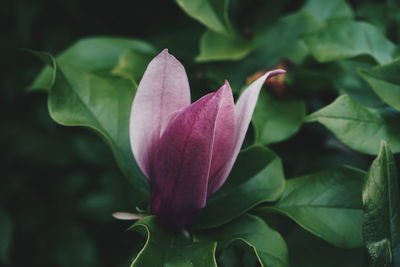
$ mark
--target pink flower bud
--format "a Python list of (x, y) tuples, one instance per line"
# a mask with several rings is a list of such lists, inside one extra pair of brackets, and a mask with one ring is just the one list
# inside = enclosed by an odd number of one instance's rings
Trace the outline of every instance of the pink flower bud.
[(139, 85), (132, 106), (130, 121), (130, 137), (133, 154), (140, 168), (151, 183), (151, 210), (158, 218), (160, 223), (172, 230), (179, 230), (194, 222), (201, 209), (205, 207), (207, 198), (220, 188), (227, 178), (241, 147), (255, 107), (260, 90), (266, 79), (285, 72), (279, 69), (266, 73), (251, 84), (244, 92), (235, 105), (229, 83), (225, 81), (224, 85), (217, 91), (206, 95), (192, 104), (190, 102), (190, 89), (184, 68), (178, 60), (165, 49), (151, 61)]

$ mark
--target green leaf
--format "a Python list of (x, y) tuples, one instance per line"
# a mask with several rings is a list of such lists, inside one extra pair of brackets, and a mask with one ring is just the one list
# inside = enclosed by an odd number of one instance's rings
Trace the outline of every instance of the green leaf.
[[(136, 55), (149, 56), (153, 56), (155, 53), (155, 49), (145, 42), (127, 38), (101, 37), (91, 37), (79, 40), (68, 48), (57, 57), (57, 60), (61, 65), (66, 64), (82, 70), (86, 72), (107, 72), (117, 64), (122, 53), (127, 50), (135, 51)], [(53, 72), (50, 66), (46, 66), (40, 73), (29, 87), (30, 90), (41, 89), (50, 89), (51, 85), (51, 79)]]
[(269, 211), (277, 212), (286, 215), (295, 221), (305, 229), (334, 245), (340, 247), (350, 248), (361, 247), (362, 243), (361, 227), (362, 225), (362, 209), (361, 190), (364, 176), (364, 172), (352, 168), (344, 167), (337, 167), (328, 170), (288, 180), (282, 197), (274, 206), (258, 208), (255, 212), (257, 215), (266, 216)]
[(217, 266), (215, 256), (216, 243), (211, 241), (209, 242), (194, 242), (180, 234), (174, 235), (159, 227), (154, 216), (150, 216), (142, 219), (134, 224), (130, 229), (139, 233), (146, 238), (146, 242), (144, 246), (132, 263), (132, 267), (139, 266), (137, 267), (147, 266), (158, 267), (171, 266), (190, 267), (194, 266), (203, 267)]
[[(298, 11), (281, 18), (264, 33), (257, 37), (257, 52), (255, 56), (256, 60), (261, 60), (271, 65), (283, 58), (288, 58), (297, 63), (301, 63), (310, 52), (303, 38), (308, 35), (314, 33), (323, 27), (328, 22), (336, 20), (353, 18), (353, 12), (347, 3), (343, 0), (322, 1), (318, 0), (308, 0), (304, 6)], [(279, 45), (275, 44), (279, 41)]]
[(334, 64), (329, 64), (330, 68), (327, 74), (329, 75), (336, 88), (341, 91), (349, 95), (353, 99), (360, 103), (360, 104), (372, 107), (385, 107), (385, 104), (373, 90), (369, 88), (368, 84), (358, 75), (358, 68), (368, 68), (372, 66), (371, 64), (367, 64), (363, 62), (351, 60), (341, 60), (333, 63)]
[(6, 214), (4, 210), (0, 209), (0, 262), (4, 263), (8, 263), (9, 261), (9, 252), (11, 245), (12, 237), (12, 233), (13, 229), (11, 220), (7, 213)]
[(211, 61), (234, 60), (238, 60), (243, 58), (251, 52), (253, 47), (251, 43), (242, 39), (238, 38), (232, 38), (208, 30), (201, 36), (200, 47), (200, 54), (195, 59), (200, 62)]
[(322, 21), (336, 20), (343, 19), (352, 19), (354, 16), (353, 12), (351, 8), (345, 0), (332, 0), (328, 1), (314, 0), (308, 0), (302, 9), (303, 10), (309, 13), (309, 14)]
[[(396, 1), (388, 1), (384, 3), (374, 2), (365, 2), (361, 5), (357, 5), (355, 10), (357, 18), (361, 20), (369, 22), (379, 28), (383, 32), (390, 33), (390, 28), (395, 27), (395, 21), (398, 20), (398, 15), (400, 10), (400, 6), (395, 4)], [(391, 34), (392, 40), (396, 40), (395, 36)]]
[[(287, 59), (299, 65), (310, 53), (308, 47), (302, 38), (322, 28), (327, 22), (341, 18), (347, 18), (351, 15), (347, 5), (341, 0), (333, 0), (328, 3), (310, 0), (304, 7), (298, 11), (280, 18), (274, 23), (265, 28), (260, 34), (257, 34), (252, 42), (254, 47), (253, 51), (246, 57), (239, 62), (229, 62), (225, 64), (213, 65), (207, 66), (206, 76), (213, 80), (220, 80), (228, 77), (233, 88), (241, 86), (246, 78), (258, 71), (265, 69), (274, 65), (281, 60)], [(269, 20), (277, 15), (269, 15), (262, 17), (262, 21)]]
[(364, 216), (363, 229), (363, 238), (372, 261), (370, 266), (380, 266), (384, 267), (395, 266), (400, 266), (400, 205), (399, 186), (395, 160), (387, 144), (383, 141), (379, 154), (372, 164), (369, 170), (363, 189)]
[(144, 73), (148, 64), (154, 56), (153, 54), (146, 54), (138, 52), (134, 50), (130, 49), (125, 51), (121, 56), (116, 66), (112, 69), (111, 73), (131, 80), (136, 86), (139, 84), (140, 80)]
[(303, 96), (309, 96), (313, 97), (317, 94), (323, 95), (330, 91), (332, 92), (337, 91), (343, 94), (348, 94), (353, 99), (363, 105), (371, 107), (386, 107), (386, 105), (357, 73), (358, 68), (368, 68), (374, 66), (371, 64), (353, 60), (341, 60), (326, 64), (318, 64), (313, 67), (309, 68), (302, 66), (290, 70), (288, 74), (288, 80), (291, 87), (294, 86), (296, 91)]
[(367, 81), (374, 91), (384, 102), (400, 111), (400, 75), (399, 77), (400, 69), (400, 57), (398, 59), (390, 63), (385, 65), (381, 65), (373, 68), (367, 69), (360, 69), (359, 74)]
[[(272, 65), (283, 58), (288, 58), (297, 63), (301, 63), (303, 60), (309, 53), (308, 47), (302, 39), (303, 36), (317, 30), (323, 26), (322, 22), (311, 15), (308, 12), (300, 11), (281, 18), (264, 33), (257, 36), (255, 46), (257, 47), (254, 53), (253, 61), (262, 62), (263, 65)], [(278, 41), (280, 45), (276, 45)]]
[(400, 128), (398, 115), (382, 110), (367, 108), (356, 102), (346, 95), (342, 95), (329, 105), (317, 111), (306, 117), (306, 122), (311, 122), (318, 121), (326, 127), (342, 142), (351, 148), (360, 152), (373, 155), (378, 153), (380, 145), (382, 139), (387, 141), (395, 152), (400, 152), (400, 136), (398, 135)]
[(229, 0), (176, 0), (177, 4), (190, 16), (197, 20), (211, 30), (217, 33), (229, 36), (233, 36), (233, 30), (228, 17), (228, 12)]
[[(219, 81), (228, 78), (234, 92), (238, 92), (244, 81), (248, 77), (261, 70), (265, 70), (275, 64), (280, 60), (287, 58), (296, 63), (301, 63), (309, 53), (307, 46), (301, 38), (306, 34), (314, 31), (324, 25), (305, 11), (302, 11), (280, 18), (277, 22), (272, 24), (263, 32), (255, 37), (252, 41), (254, 49), (250, 54), (238, 62), (234, 61), (226, 62), (221, 62), (207, 65), (206, 75), (209, 80)], [(278, 41), (280, 45), (275, 45)]]
[(219, 226), (230, 221), (239, 216), (260, 203), (264, 202), (277, 200), (281, 195), (283, 191), (285, 183), (284, 175), (281, 160), (273, 152), (266, 148), (258, 145), (255, 145), (241, 152), (228, 179), (221, 189), (214, 194), (209, 200), (206, 207), (202, 211), (196, 227), (201, 228), (209, 228)]
[(343, 59), (351, 58), (364, 55), (368, 55), (375, 59), (378, 63), (382, 64), (391, 61), (396, 48), (394, 44), (385, 37), (379, 30), (369, 23), (350, 21), (340, 21), (328, 24), (317, 32), (309, 35), (304, 38), (313, 56), (320, 62), (328, 62)]
[(274, 143), (282, 141), (288, 138), (297, 132), (302, 124), (305, 113), (305, 104), (303, 101), (292, 98), (278, 98), (265, 91), (261, 91), (253, 116), (253, 125), (255, 126), (256, 142), (264, 144)]
[(48, 106), (50, 114), (53, 120), (62, 125), (69, 126), (83, 126), (93, 130), (100, 135), (111, 148), (118, 163), (123, 172), (128, 179), (134, 186), (137, 192), (136, 196), (138, 203), (143, 204), (147, 202), (149, 188), (147, 179), (141, 173), (131, 153), (128, 131), (130, 108), (135, 90), (135, 87), (128, 80), (105, 75), (101, 76), (81, 70), (67, 64), (59, 64), (51, 55), (43, 53), (36, 53), (37, 56), (41, 58), (53, 68), (53, 84), (48, 97)]
[(288, 252), (285, 241), (278, 232), (269, 227), (266, 223), (256, 216), (246, 214), (229, 223), (216, 229), (213, 229), (202, 232), (197, 238), (204, 240), (216, 240), (218, 243), (218, 251), (222, 251), (231, 245), (243, 247), (252, 250), (258, 259), (261, 266), (276, 267), (282, 267), (289, 266)]

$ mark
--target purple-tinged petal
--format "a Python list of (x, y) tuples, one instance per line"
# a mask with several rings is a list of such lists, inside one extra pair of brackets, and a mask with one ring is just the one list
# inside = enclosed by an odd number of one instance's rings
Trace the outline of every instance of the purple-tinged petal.
[(150, 172), (152, 189), (151, 204), (152, 212), (157, 215), (160, 222), (168, 228), (178, 230), (191, 223), (196, 217), (201, 208), (205, 206), (207, 194), (207, 187), (211, 161), (215, 131), (215, 126), (218, 113), (221, 107), (223, 97), (223, 89), (214, 93), (206, 95), (185, 109), (174, 118), (168, 126), (161, 138), (157, 147), (154, 164), (151, 168)]
[(171, 114), (190, 105), (190, 91), (186, 73), (182, 64), (165, 49), (151, 61), (147, 68), (139, 85), (132, 105), (130, 120), (130, 140), (133, 153), (136, 160), (139, 166), (146, 176), (149, 178), (149, 168), (151, 160), (153, 146), (160, 137), (167, 126), (171, 118)]
[(208, 184), (208, 195), (210, 195), (216, 191), (225, 181), (224, 172), (226, 164), (230, 159), (232, 154), (235, 137), (235, 107), (231, 88), (228, 82), (226, 80), (224, 84), (221, 88), (223, 92), (223, 96), (221, 107), (217, 117), (214, 141), (209, 179)]
[[(221, 186), (228, 176), (239, 153), (252, 117), (257, 101), (260, 91), (264, 83), (267, 79), (280, 74), (285, 73), (285, 70), (277, 69), (266, 73), (251, 84), (249, 86), (243, 93), (240, 97), (235, 106), (235, 136), (232, 153), (230, 158), (228, 159), (220, 178), (223, 182), (218, 185)], [(218, 188), (214, 189), (217, 190)]]

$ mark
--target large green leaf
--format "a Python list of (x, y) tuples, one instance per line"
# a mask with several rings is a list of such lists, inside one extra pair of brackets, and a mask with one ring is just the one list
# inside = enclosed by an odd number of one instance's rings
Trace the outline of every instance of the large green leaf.
[(261, 216), (267, 216), (267, 213), (272, 211), (287, 215), (295, 221), (305, 229), (325, 240), (339, 247), (353, 248), (362, 246), (362, 237), (361, 233), (362, 219), (362, 205), (361, 194), (364, 172), (352, 168), (344, 167), (337, 167), (328, 170), (288, 180), (282, 197), (273, 207), (263, 207), (256, 210), (255, 213)]
[(390, 63), (385, 65), (381, 65), (373, 68), (367, 69), (360, 69), (359, 73), (370, 85), (377, 95), (385, 102), (400, 111), (400, 58)]
[(342, 93), (347, 94), (353, 99), (363, 105), (371, 107), (385, 107), (386, 105), (379, 97), (358, 74), (358, 68), (371, 68), (374, 64), (353, 59), (354, 60), (340, 60), (327, 64), (315, 64), (310, 68), (302, 66), (292, 70), (288, 74), (291, 79), (290, 84), (295, 86), (296, 90), (309, 94), (313, 97), (317, 94), (321, 95), (330, 91), (336, 90)]
[(327, 24), (326, 26), (315, 33), (308, 35), (305, 40), (313, 56), (320, 62), (328, 62), (343, 59), (352, 58), (357, 56), (368, 55), (375, 59), (379, 63), (383, 64), (392, 60), (396, 47), (393, 43), (386, 38), (379, 30), (372, 25), (364, 22), (346, 21), (339, 21)]
[(399, 21), (399, 17), (398, 15), (400, 11), (400, 6), (398, 5), (398, 1), (374, 2), (375, 1), (368, 2), (363, 3), (362, 5), (357, 5), (355, 8), (356, 17), (361, 20), (369, 22), (373, 24), (377, 27), (383, 32), (390, 34), (392, 38), (395, 42), (399, 40), (395, 34), (389, 32), (396, 29), (396, 20)]
[(197, 20), (211, 30), (217, 33), (229, 36), (233, 35), (233, 30), (228, 17), (229, 0), (176, 0), (177, 4), (190, 16)]
[(387, 144), (383, 142), (378, 156), (371, 165), (363, 189), (364, 216), (363, 229), (363, 238), (372, 260), (371, 266), (394, 267), (400, 266), (400, 205), (399, 186), (396, 168), (396, 164), (393, 156)]
[(389, 111), (367, 108), (356, 102), (346, 95), (342, 95), (329, 105), (317, 111), (306, 117), (306, 122), (311, 122), (318, 121), (326, 127), (342, 142), (351, 148), (360, 152), (371, 154), (378, 154), (381, 139), (386, 140), (395, 152), (400, 152), (400, 137), (398, 133), (400, 132), (399, 115)]
[(202, 211), (196, 227), (201, 228), (209, 228), (219, 226), (239, 216), (260, 203), (268, 201), (274, 201), (278, 199), (283, 191), (285, 183), (284, 175), (281, 160), (271, 151), (261, 146), (255, 145), (241, 152), (227, 181), (222, 188), (213, 195), (209, 200), (206, 207)]
[(60, 65), (50, 54), (38, 53), (36, 54), (49, 64), (53, 69), (52, 86), (48, 98), (48, 106), (50, 114), (53, 120), (62, 125), (69, 126), (83, 126), (93, 130), (99, 134), (108, 144), (111, 148), (118, 163), (125, 175), (134, 186), (137, 194), (131, 197), (137, 198), (138, 203), (143, 204), (147, 202), (148, 192), (148, 183), (146, 178), (144, 178), (136, 164), (131, 152), (128, 131), (130, 108), (135, 90), (133, 84), (126, 79), (104, 75), (100, 76), (93, 73), (87, 72), (65, 63)]
[[(72, 66), (87, 72), (107, 72), (117, 64), (122, 53), (127, 50), (132, 50), (139, 56), (152, 56), (155, 54), (155, 50), (152, 46), (145, 42), (138, 40), (126, 38), (104, 37), (92, 37), (79, 40), (68, 48), (57, 57), (58, 63), (62, 65), (65, 64)], [(50, 66), (46, 66), (40, 73), (29, 87), (31, 90), (38, 89), (44, 89), (48, 90), (52, 86), (51, 79), (53, 72)]]
[(130, 229), (139, 233), (145, 237), (146, 241), (144, 246), (132, 263), (132, 267), (138, 267), (147, 266), (158, 267), (171, 266), (190, 267), (194, 266), (199, 267), (203, 266), (206, 267), (217, 266), (216, 264), (215, 255), (216, 243), (212, 241), (208, 242), (195, 242), (179, 233), (175, 235), (168, 232), (158, 225), (154, 216), (150, 216), (142, 219), (134, 224)]
[(369, 88), (367, 82), (358, 75), (358, 68), (368, 68), (373, 65), (363, 62), (354, 60), (341, 60), (330, 64), (327, 73), (337, 89), (349, 95), (353, 99), (363, 105), (371, 107), (385, 107), (386, 105), (373, 90)]
[(1, 208), (0, 211), (0, 263), (8, 263), (9, 259), (9, 255), (8, 254), (11, 246), (12, 236), (12, 223), (10, 217)]
[[(305, 11), (300, 11), (281, 18), (263, 33), (258, 36), (255, 41), (256, 48), (253, 57), (253, 61), (260, 62), (264, 65), (272, 65), (283, 58), (288, 58), (297, 63), (301, 63), (302, 61), (309, 53), (307, 46), (302, 39), (304, 35), (315, 31), (323, 26), (323, 23)], [(276, 45), (278, 41), (279, 45)]]
[(151, 60), (154, 54), (144, 54), (132, 49), (128, 49), (120, 57), (118, 62), (112, 70), (111, 73), (131, 80), (136, 86), (139, 84), (140, 80), (144, 73), (148, 64)]
[[(311, 34), (319, 30), (330, 21), (345, 19), (349, 19), (353, 17), (352, 11), (348, 4), (343, 0), (322, 1), (318, 0), (308, 0), (304, 6), (298, 11), (281, 18), (264, 33), (256, 37), (257, 43), (257, 51), (256, 56), (257, 60), (261, 60), (273, 64), (281, 58), (288, 58), (297, 63), (301, 63), (304, 58), (309, 54), (309, 50), (303, 39), (304, 36)], [(280, 45), (272, 45), (278, 41)]]
[(288, 252), (285, 242), (279, 233), (271, 228), (263, 221), (259, 217), (246, 214), (231, 222), (216, 229), (212, 229), (203, 232), (196, 237), (202, 240), (217, 241), (218, 243), (218, 251), (220, 252), (232, 245), (246, 248), (252, 250), (255, 254), (261, 266), (276, 267), (282, 267), (289, 266)]
[(342, 0), (323, 1), (313, 0), (309, 0), (303, 8), (296, 12), (281, 17), (276, 21), (270, 18), (275, 18), (276, 14), (272, 14), (265, 15), (260, 18), (264, 24), (268, 20), (271, 24), (258, 34), (255, 35), (252, 42), (254, 47), (252, 52), (246, 57), (239, 62), (232, 62), (222, 63), (218, 65), (213, 64), (208, 66), (207, 77), (213, 80), (220, 80), (228, 78), (233, 88), (240, 88), (244, 80), (255, 72), (271, 67), (283, 59), (287, 59), (299, 65), (311, 53), (303, 38), (309, 34), (313, 33), (320, 29), (329, 22), (342, 19), (347, 19), (353, 16), (349, 6)]
[(344, 19), (352, 19), (354, 15), (352, 10), (348, 3), (344, 0), (332, 0), (328, 1), (314, 0), (308, 0), (302, 9), (321, 21), (337, 20)]
[(196, 58), (196, 60), (201, 62), (206, 61), (236, 60), (238, 60), (244, 57), (249, 53), (250, 53), (253, 47), (251, 42), (242, 39), (238, 37), (236, 38), (231, 38), (214, 32), (208, 29), (201, 37), (200, 46), (200, 54)]
[[(254, 49), (249, 55), (238, 62), (234, 61), (208, 64), (206, 74), (207, 78), (219, 82), (224, 79), (228, 79), (234, 91), (238, 92), (246, 78), (257, 72), (271, 67), (282, 59), (289, 59), (296, 63), (301, 63), (309, 53), (307, 46), (301, 38), (305, 35), (318, 29), (323, 26), (323, 23), (305, 11), (301, 11), (283, 17), (274, 23), (261, 33), (255, 36), (252, 42)], [(278, 41), (279, 45), (275, 45)]]
[(244, 39), (235, 31), (229, 19), (228, 8), (229, 10), (229, 0), (175, 0), (178, 4), (186, 13), (206, 26), (208, 29), (202, 34), (200, 42), (200, 53), (195, 59), (200, 62), (217, 61), (221, 61), (225, 60), (229, 61), (242, 59), (252, 51), (253, 47), (252, 42)]
[(266, 144), (279, 142), (288, 138), (297, 132), (302, 124), (305, 113), (305, 104), (303, 101), (292, 98), (278, 98), (265, 91), (261, 91), (253, 116), (253, 125), (255, 126), (256, 142)]

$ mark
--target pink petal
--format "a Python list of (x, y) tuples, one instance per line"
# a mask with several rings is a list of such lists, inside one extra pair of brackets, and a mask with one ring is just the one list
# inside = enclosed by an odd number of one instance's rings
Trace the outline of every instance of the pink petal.
[(257, 101), (260, 91), (264, 83), (267, 79), (280, 74), (285, 73), (285, 70), (277, 69), (266, 73), (251, 84), (243, 93), (240, 97), (235, 106), (235, 125), (236, 129), (235, 136), (232, 153), (230, 158), (228, 159), (220, 178), (219, 186), (221, 186), (228, 176), (239, 153), (252, 117)]
[(152, 212), (157, 215), (161, 223), (170, 228), (179, 229), (185, 226), (193, 221), (201, 208), (205, 206), (207, 194), (207, 187), (210, 168), (217, 115), (221, 107), (223, 95), (223, 91), (220, 90), (214, 93), (209, 94), (200, 99), (185, 109), (174, 118), (168, 126), (160, 140), (154, 163), (150, 171), (150, 175), (152, 178)]
[(130, 140), (133, 153), (136, 160), (139, 166), (146, 176), (149, 177), (149, 166), (151, 161), (153, 145), (160, 137), (170, 120), (172, 113), (176, 111), (184, 108), (190, 104), (190, 90), (186, 74), (183, 66), (176, 58), (169, 54), (166, 48), (161, 53), (152, 60), (148, 66), (138, 87), (132, 106), (130, 120)]
[(208, 183), (208, 195), (210, 195), (216, 191), (225, 181), (226, 177), (224, 174), (225, 166), (231, 157), (235, 138), (235, 107), (233, 99), (232, 91), (228, 82), (226, 80), (225, 83), (220, 90), (223, 90), (223, 95), (222, 104), (219, 112), (217, 118), (211, 164), (210, 175)]

